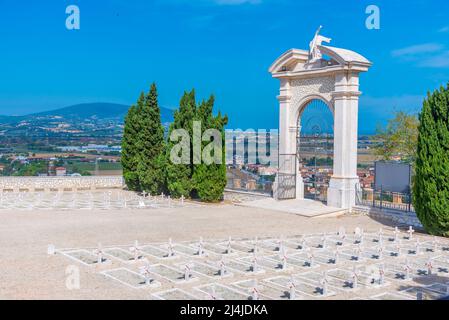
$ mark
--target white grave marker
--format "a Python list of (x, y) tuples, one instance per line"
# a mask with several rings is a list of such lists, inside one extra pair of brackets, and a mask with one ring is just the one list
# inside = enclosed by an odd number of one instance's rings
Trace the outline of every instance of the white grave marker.
[(296, 298), (296, 287), (295, 282), (293, 276), (291, 276), (289, 286), (289, 300), (295, 300)]
[(173, 257), (175, 254), (173, 249), (172, 238), (169, 238), (168, 251), (168, 257)]
[(146, 265), (139, 268), (140, 274), (144, 276), (145, 278), (145, 283), (146, 285), (150, 285), (151, 284), (150, 271), (150, 266), (148, 265)]
[(231, 237), (229, 237), (227, 245), (226, 253), (229, 254), (233, 253), (232, 252), (232, 248), (231, 241), (232, 241)]
[(49, 244), (47, 250), (47, 254), (50, 255), (55, 255), (56, 251), (55, 250), (55, 246), (53, 244)]
[(426, 263), (425, 265), (427, 269), (427, 274), (428, 276), (432, 275), (433, 264), (430, 258)]
[(356, 267), (354, 265), (352, 273), (352, 287), (353, 289), (357, 289), (358, 285), (358, 275)]
[(415, 231), (412, 226), (409, 226), (409, 228), (407, 232), (408, 232), (409, 236), (409, 240), (413, 240), (412, 239), (413, 234)]
[(322, 294), (323, 296), (327, 296), (328, 290), (328, 285), (327, 272), (325, 272), (323, 273), (323, 277), (320, 281), (320, 285), (322, 286)]

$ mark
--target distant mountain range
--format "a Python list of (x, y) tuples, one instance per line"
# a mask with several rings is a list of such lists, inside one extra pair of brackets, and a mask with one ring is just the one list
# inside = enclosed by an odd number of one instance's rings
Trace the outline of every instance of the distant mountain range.
[[(14, 124), (26, 120), (32, 120), (36, 118), (58, 116), (70, 120), (95, 118), (98, 119), (114, 119), (122, 122), (130, 106), (112, 103), (86, 103), (84, 104), (79, 104), (53, 110), (21, 116), (0, 116), (0, 123)], [(166, 108), (161, 108), (161, 119), (162, 123), (172, 122), (174, 110)]]

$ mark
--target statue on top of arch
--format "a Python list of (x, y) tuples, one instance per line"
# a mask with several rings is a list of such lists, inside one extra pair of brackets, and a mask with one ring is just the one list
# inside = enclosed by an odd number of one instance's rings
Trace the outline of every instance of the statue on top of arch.
[(322, 54), (318, 47), (319, 46), (324, 42), (329, 43), (333, 40), (332, 39), (327, 37), (325, 37), (319, 34), (322, 28), (322, 26), (320, 25), (314, 36), (313, 40), (310, 43), (309, 59), (309, 63), (313, 63), (318, 61), (322, 58)]

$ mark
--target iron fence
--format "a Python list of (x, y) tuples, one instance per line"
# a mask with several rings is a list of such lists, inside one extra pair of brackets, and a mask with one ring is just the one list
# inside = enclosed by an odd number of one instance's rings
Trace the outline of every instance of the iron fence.
[(372, 207), (382, 209), (389, 209), (407, 212), (415, 212), (412, 202), (411, 194), (393, 192), (381, 190), (366, 189), (362, 189), (358, 191), (357, 200), (358, 204)]

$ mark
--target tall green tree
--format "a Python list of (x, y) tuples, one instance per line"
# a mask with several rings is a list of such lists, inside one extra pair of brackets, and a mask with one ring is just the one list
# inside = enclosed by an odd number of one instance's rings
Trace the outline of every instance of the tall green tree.
[(413, 189), (413, 202), (418, 217), (425, 228), (430, 234), (434, 235), (449, 236), (449, 84), (446, 88), (442, 87), (432, 94), (428, 93), (427, 99), (424, 102), (422, 111), (419, 117), (420, 122), (419, 127), (417, 154), (415, 165), (415, 175)]
[(378, 127), (375, 139), (377, 143), (374, 150), (375, 154), (384, 160), (391, 160), (395, 157), (400, 157), (405, 162), (413, 162), (416, 157), (416, 153), (418, 134), (418, 119), (416, 115), (406, 113), (402, 111), (397, 111), (393, 119), (389, 120), (387, 126), (384, 128)]
[[(224, 189), (226, 185), (225, 145), (225, 126), (228, 121), (226, 116), (223, 117), (219, 112), (217, 116), (213, 116), (213, 110), (215, 99), (212, 95), (207, 101), (203, 101), (197, 109), (195, 120), (201, 122), (201, 137), (206, 140), (201, 142), (202, 147), (201, 164), (194, 164), (193, 180), (195, 192), (202, 201), (213, 202), (220, 201), (223, 197)], [(208, 145), (210, 146), (219, 139), (221, 143), (221, 150), (217, 151), (213, 149), (208, 150)], [(207, 135), (210, 128), (219, 134), (217, 136)], [(207, 163), (207, 158), (211, 158), (208, 161), (212, 163)], [(214, 161), (218, 156), (219, 161)]]
[(141, 190), (154, 194), (159, 194), (165, 191), (165, 176), (164, 172), (165, 162), (165, 150), (164, 129), (161, 122), (160, 109), (158, 103), (157, 86), (153, 83), (148, 94), (145, 97), (143, 107), (136, 120), (139, 122), (139, 131), (137, 134), (137, 146), (138, 154), (137, 173)]
[(122, 142), (122, 150), (121, 161), (123, 169), (123, 176), (126, 184), (129, 190), (136, 191), (140, 191), (140, 184), (137, 170), (139, 149), (138, 148), (138, 135), (140, 131), (140, 125), (139, 116), (142, 111), (145, 101), (145, 97), (144, 93), (141, 93), (136, 105), (131, 106), (125, 118), (124, 126), (124, 130)]
[[(190, 197), (193, 185), (192, 183), (193, 169), (193, 148), (192, 144), (193, 126), (193, 122), (196, 112), (195, 90), (190, 91), (192, 92), (184, 92), (184, 93), (180, 101), (180, 108), (174, 112), (174, 121), (170, 126), (168, 134), (168, 139), (166, 153), (166, 157), (167, 161), (166, 170), (167, 188), (171, 195), (176, 198), (183, 197)], [(171, 158), (171, 153), (174, 152), (174, 146), (181, 142), (182, 137), (174, 135), (174, 130), (184, 129), (188, 134), (188, 138), (187, 145), (183, 146), (188, 152), (188, 158), (186, 163), (174, 163)], [(182, 157), (182, 150), (177, 150), (177, 157)], [(171, 137), (173, 133), (173, 142)]]

